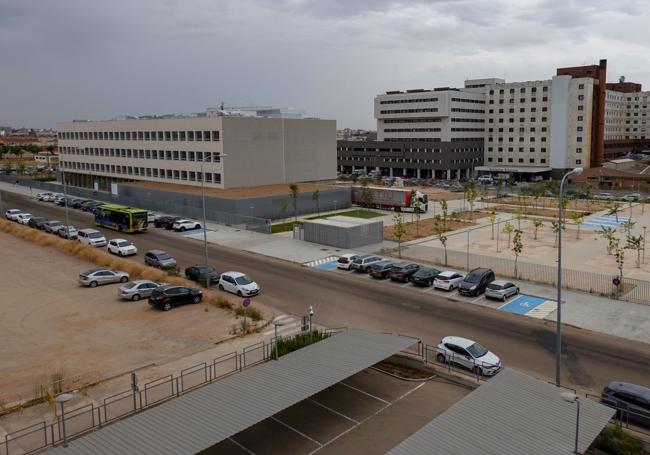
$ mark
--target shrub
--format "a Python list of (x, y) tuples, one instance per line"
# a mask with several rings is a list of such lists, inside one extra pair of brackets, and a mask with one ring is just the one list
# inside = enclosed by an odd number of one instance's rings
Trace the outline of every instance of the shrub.
[(609, 425), (603, 429), (596, 439), (593, 447), (610, 455), (639, 455), (643, 453), (642, 445), (641, 441), (637, 440), (626, 433), (619, 427)]
[[(246, 310), (246, 315), (253, 321), (259, 321), (263, 319), (263, 315), (261, 311), (253, 307), (249, 306)], [(239, 317), (243, 317), (245, 313), (243, 306), (238, 305), (234, 309), (234, 314)]]
[(302, 332), (291, 337), (287, 338), (278, 338), (276, 342), (277, 344), (277, 348), (278, 356), (282, 356), (329, 337), (331, 335), (323, 331), (314, 330), (310, 332)]

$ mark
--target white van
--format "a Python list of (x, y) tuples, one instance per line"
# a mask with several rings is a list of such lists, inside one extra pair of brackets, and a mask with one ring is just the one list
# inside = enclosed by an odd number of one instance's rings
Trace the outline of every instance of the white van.
[(78, 241), (84, 244), (95, 247), (102, 247), (107, 245), (106, 239), (100, 231), (93, 229), (88, 228), (79, 230), (77, 234)]

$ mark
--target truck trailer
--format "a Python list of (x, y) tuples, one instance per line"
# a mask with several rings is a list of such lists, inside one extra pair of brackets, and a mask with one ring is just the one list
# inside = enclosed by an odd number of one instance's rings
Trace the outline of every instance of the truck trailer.
[[(420, 213), (425, 213), (428, 209), (428, 198), (426, 194), (416, 190), (398, 189), (394, 188), (354, 186), (352, 189), (352, 203), (358, 205), (366, 207), (389, 210), (393, 210), (399, 212), (414, 212), (419, 203), (419, 209)], [(364, 198), (364, 191), (369, 195)]]

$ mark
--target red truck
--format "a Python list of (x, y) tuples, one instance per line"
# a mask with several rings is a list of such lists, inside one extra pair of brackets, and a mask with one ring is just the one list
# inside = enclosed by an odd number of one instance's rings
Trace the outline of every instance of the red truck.
[[(427, 195), (419, 191), (413, 190), (389, 188), (377, 187), (370, 187), (354, 186), (352, 189), (352, 203), (361, 206), (405, 212), (414, 212), (419, 203), (419, 210), (422, 214), (428, 210), (428, 200)], [(368, 197), (363, 197), (364, 191), (368, 191)]]

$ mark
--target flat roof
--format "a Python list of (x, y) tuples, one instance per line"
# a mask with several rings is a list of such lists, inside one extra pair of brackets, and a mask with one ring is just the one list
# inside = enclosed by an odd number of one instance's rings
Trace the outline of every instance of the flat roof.
[[(574, 452), (577, 405), (564, 401), (560, 395), (563, 389), (511, 369), (504, 369), (488, 382), (475, 390), (390, 451), (389, 455), (427, 455), (432, 453), (450, 455), (482, 454), (491, 455), (568, 455)], [(583, 396), (580, 400), (580, 411), (579, 452), (583, 453), (607, 424), (614, 414), (615, 410)]]
[(488, 166), (477, 166), (474, 170), (480, 171), (484, 171), (500, 173), (510, 172), (517, 173), (537, 173), (550, 172), (552, 169), (549, 167), (518, 167)]
[(196, 454), (353, 375), (417, 343), (418, 338), (350, 329), (274, 360), (232, 375), (93, 432), (70, 442), (67, 448), (60, 446), (47, 452), (54, 455), (98, 455), (131, 454), (173, 455)]
[(344, 216), (330, 216), (332, 217), (309, 220), (304, 220), (304, 223), (308, 223), (333, 226), (344, 227), (348, 228), (354, 226), (366, 225), (376, 223), (383, 223), (382, 221), (374, 218), (368, 219), (354, 217)]

